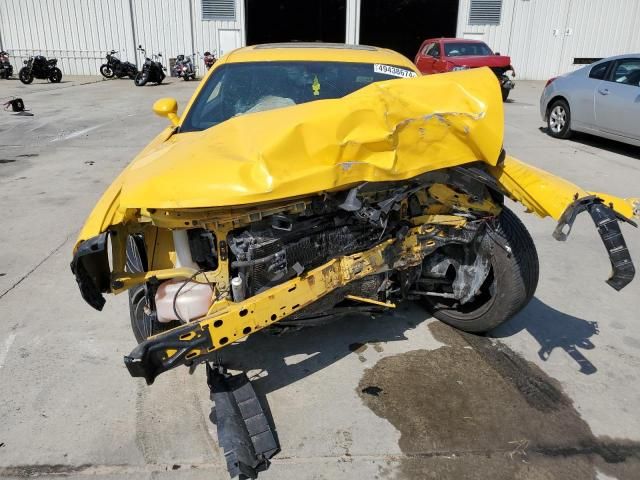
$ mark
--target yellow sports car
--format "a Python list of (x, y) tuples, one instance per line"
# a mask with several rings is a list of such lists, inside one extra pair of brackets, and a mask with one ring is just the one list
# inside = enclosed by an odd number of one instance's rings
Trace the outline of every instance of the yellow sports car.
[[(507, 155), (503, 149), (503, 104), (496, 76), (487, 68), (421, 77), (413, 64), (400, 54), (376, 47), (297, 43), (253, 46), (237, 50), (220, 59), (202, 82), (181, 115), (174, 99), (158, 99), (153, 110), (171, 124), (133, 160), (103, 195), (78, 236), (71, 266), (85, 301), (101, 310), (105, 294), (129, 290), (131, 323), (139, 344), (124, 361), (131, 374), (152, 383), (157, 375), (175, 367), (206, 361), (213, 352), (261, 329), (310, 326), (346, 315), (392, 309), (400, 300), (419, 300), (440, 320), (469, 332), (485, 332), (510, 319), (531, 300), (538, 281), (538, 257), (531, 237), (516, 215), (504, 206), (505, 196), (523, 204), (529, 212), (557, 219), (556, 239), (565, 239), (577, 214), (585, 210), (592, 216), (613, 264), (609, 285), (619, 290), (632, 280), (635, 271), (618, 224), (639, 216), (639, 201), (588, 191)], [(259, 414), (261, 410), (245, 378), (208, 366), (209, 380), (217, 406), (219, 438), (228, 455), (230, 473), (254, 476), (278, 448), (261, 413), (259, 428), (239, 404), (244, 391)]]

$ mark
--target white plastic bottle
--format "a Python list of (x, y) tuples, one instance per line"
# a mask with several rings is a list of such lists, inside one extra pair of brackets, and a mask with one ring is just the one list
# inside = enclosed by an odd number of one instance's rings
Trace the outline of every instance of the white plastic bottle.
[[(185, 322), (190, 322), (207, 314), (212, 302), (212, 289), (210, 285), (189, 281), (185, 283), (185, 279), (175, 279), (162, 282), (157, 291), (155, 297), (158, 321), (164, 323), (180, 319)], [(188, 238), (187, 230), (172, 230), (176, 258), (175, 268), (186, 267), (198, 270), (198, 266), (192, 259)], [(174, 311), (174, 297), (175, 299), (175, 306), (180, 318), (177, 317)]]

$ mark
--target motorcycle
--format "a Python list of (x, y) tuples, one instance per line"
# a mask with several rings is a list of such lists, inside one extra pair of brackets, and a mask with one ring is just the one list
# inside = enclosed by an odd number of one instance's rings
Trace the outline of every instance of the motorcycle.
[(151, 82), (159, 84), (163, 81), (166, 76), (164, 72), (165, 68), (159, 61), (162, 56), (161, 52), (157, 54), (152, 54), (152, 58), (146, 57), (146, 51), (140, 44), (137, 49), (141, 51), (145, 59), (141, 72), (138, 72), (134, 80), (136, 86), (144, 86), (147, 82)]
[(203, 59), (207, 70), (211, 69), (211, 67), (216, 63), (217, 59), (215, 55), (215, 50), (213, 54), (208, 51), (204, 53)]
[(119, 52), (112, 50), (106, 54), (107, 63), (100, 66), (100, 73), (107, 79), (115, 77), (120, 78), (127, 76), (131, 79), (135, 79), (138, 72), (137, 67), (133, 64), (129, 62), (123, 62), (114, 55)]
[(173, 69), (173, 76), (180, 78), (182, 78), (186, 81), (196, 78), (196, 69), (191, 57), (187, 56), (181, 54), (177, 56), (175, 65)]
[(53, 83), (59, 83), (62, 78), (62, 72), (57, 66), (57, 59), (53, 58), (47, 60), (44, 56), (39, 55), (35, 56), (31, 56), (28, 60), (23, 61), (25, 66), (19, 71), (19, 79), (24, 84), (29, 84), (33, 82), (34, 78), (41, 79), (46, 79)]
[(13, 68), (9, 61), (9, 57), (8, 53), (4, 51), (0, 51), (0, 78), (7, 79), (11, 77), (13, 73)]

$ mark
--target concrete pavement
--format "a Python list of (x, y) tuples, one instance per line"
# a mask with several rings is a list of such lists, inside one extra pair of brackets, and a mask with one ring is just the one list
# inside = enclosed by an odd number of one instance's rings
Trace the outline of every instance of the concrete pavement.
[[(252, 372), (258, 394), (267, 398), (283, 449), (260, 479), (409, 478), (638, 478), (640, 474), (640, 324), (640, 281), (617, 293), (604, 283), (609, 271), (608, 259), (589, 217), (580, 216), (567, 243), (552, 240), (553, 221), (534, 218), (512, 205), (534, 236), (541, 261), (541, 278), (536, 297), (520, 315), (487, 337), (464, 336), (434, 320), (418, 305), (405, 305), (390, 314), (372, 319), (355, 318), (278, 338), (260, 333), (226, 350)], [(97, 199), (122, 168), (167, 123), (150, 112), (154, 99), (174, 95), (183, 107), (197, 83), (170, 80), (172, 84), (139, 88), (127, 80), (90, 83), (79, 81), (56, 85), (0, 81), (0, 97), (20, 95), (34, 116), (24, 118), (0, 111), (0, 195), (4, 216), (0, 246), (0, 477), (83, 478), (91, 474), (101, 479), (227, 479), (224, 460), (207, 417), (210, 405), (202, 367), (190, 376), (185, 368), (163, 374), (152, 387), (129, 377), (121, 358), (136, 345), (129, 325), (126, 296), (109, 297), (104, 312), (95, 312), (82, 301), (68, 267), (75, 235)], [(519, 158), (563, 176), (587, 188), (627, 196), (639, 196), (640, 149), (585, 136), (569, 141), (554, 140), (542, 132), (537, 103), (542, 83), (520, 82), (506, 106), (506, 149)], [(640, 264), (640, 232), (623, 226), (631, 253)]]

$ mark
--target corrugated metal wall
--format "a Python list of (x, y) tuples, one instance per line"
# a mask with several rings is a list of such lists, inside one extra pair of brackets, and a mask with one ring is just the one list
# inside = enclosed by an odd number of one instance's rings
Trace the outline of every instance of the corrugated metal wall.
[(96, 73), (105, 56), (105, 51), (113, 49), (121, 51), (122, 58), (134, 58), (128, 0), (2, 0), (0, 4), (0, 25), (3, 47), (13, 58), (14, 67), (20, 67), (24, 59), (37, 54), (58, 58), (60, 67), (64, 73)]
[[(244, 45), (244, 0), (236, 0), (236, 17), (234, 21), (223, 20), (203, 21), (201, 11), (201, 0), (0, 0), (0, 46), (9, 52), (13, 58), (12, 63), (19, 67), (28, 56), (38, 54), (57, 58), (64, 75), (97, 75), (106, 53), (112, 49), (120, 51), (120, 58), (134, 63), (143, 59), (134, 48), (140, 43), (149, 53), (163, 53), (163, 64), (168, 67), (170, 58), (174, 58), (179, 54), (189, 54), (197, 52), (227, 50)], [(233, 39), (220, 49), (220, 34), (226, 39)], [(201, 73), (205, 67), (202, 60), (198, 58)]]
[[(122, 59), (134, 62), (141, 59), (136, 53), (135, 46), (142, 43), (149, 54), (161, 52), (165, 66), (177, 55), (216, 50), (220, 54), (246, 43), (244, 0), (236, 0), (236, 18), (232, 21), (202, 21), (201, 0), (0, 0), (0, 45), (14, 57), (14, 65), (18, 67), (27, 56), (38, 54), (57, 58), (64, 74), (97, 74), (106, 52), (112, 49), (119, 50)], [(457, 35), (485, 40), (494, 50), (511, 56), (519, 79), (545, 79), (575, 68), (574, 59), (600, 57), (640, 50), (640, 0), (503, 0), (501, 23), (496, 26), (468, 25), (470, 0), (460, 0)], [(359, 0), (348, 0), (347, 41), (358, 43)], [(200, 72), (205, 67), (199, 58)]]
[(496, 51), (510, 55), (519, 78), (543, 80), (579, 67), (573, 63), (575, 58), (595, 58), (640, 51), (640, 0), (503, 0), (501, 23), (496, 26), (468, 26), (470, 0), (460, 0), (457, 36), (484, 40)]

